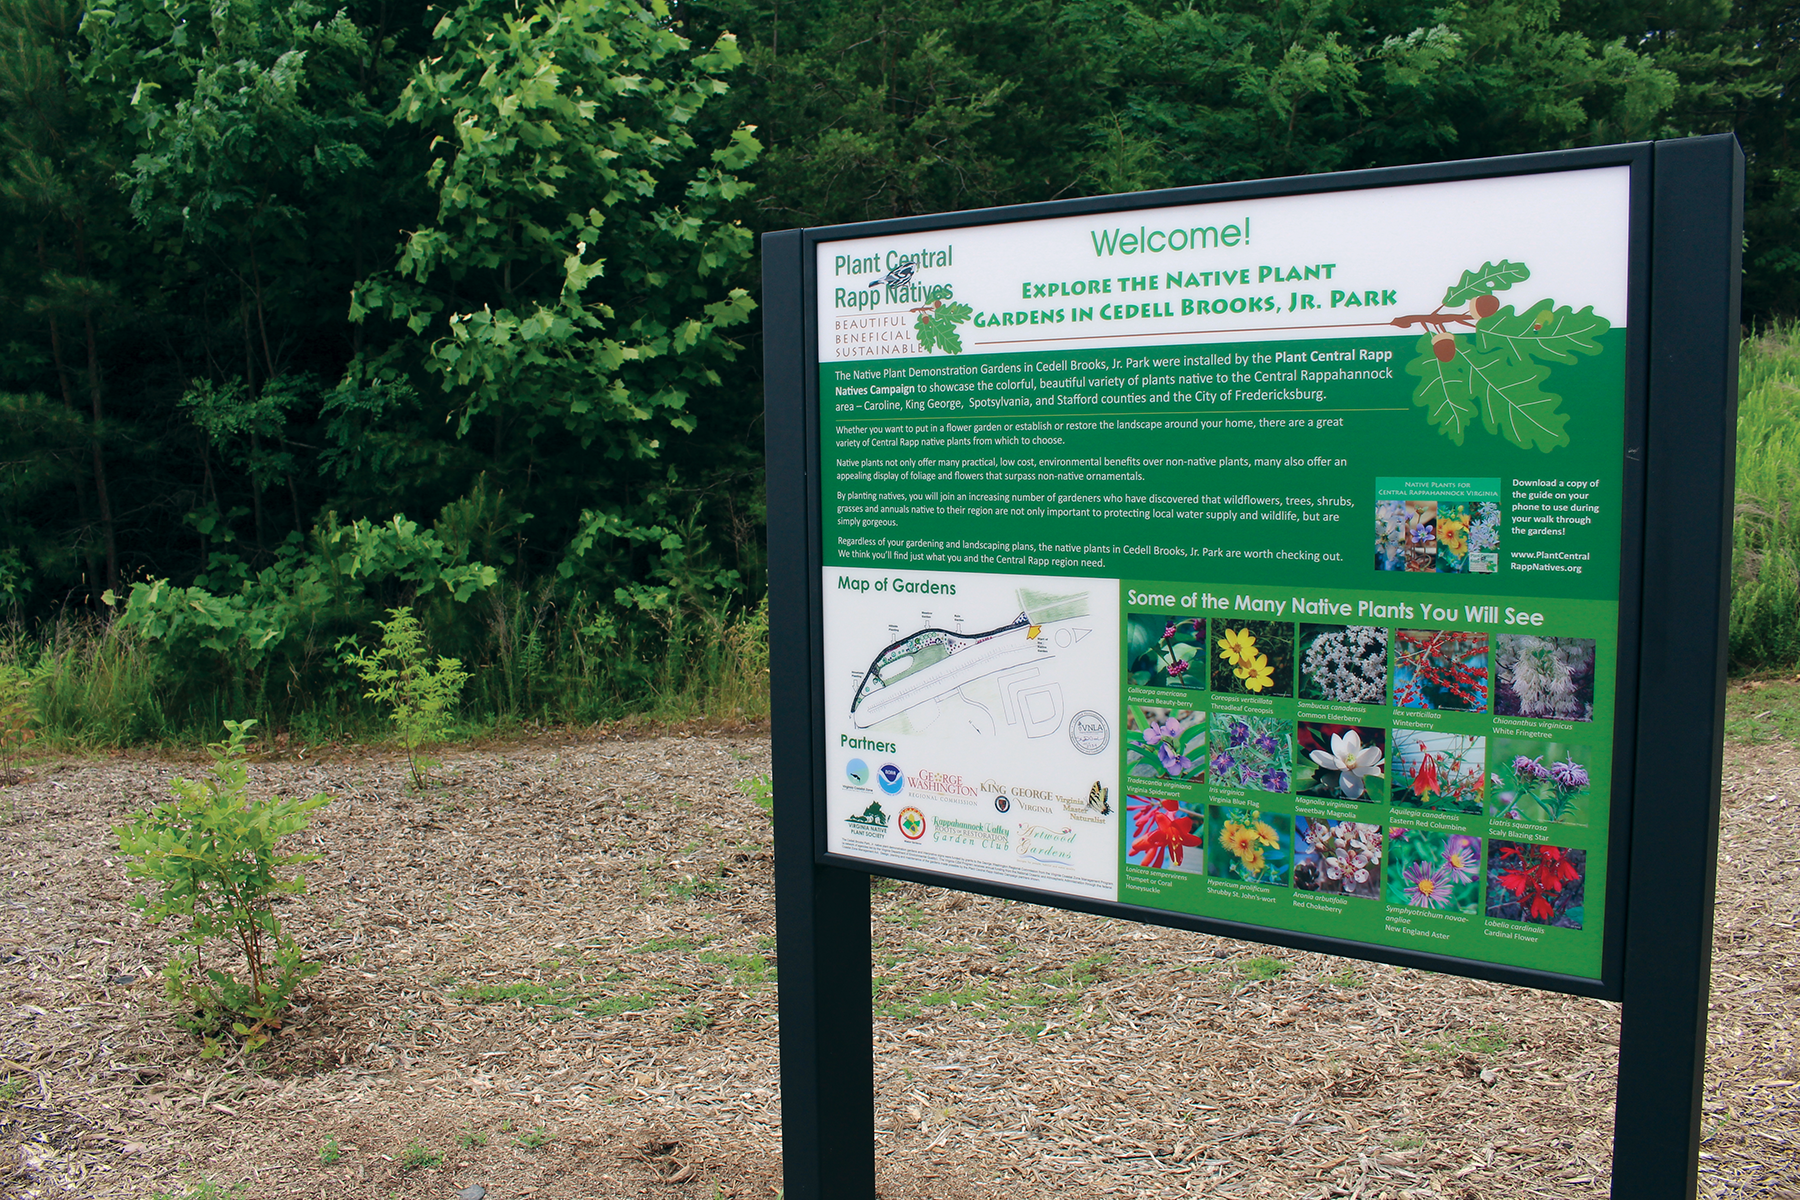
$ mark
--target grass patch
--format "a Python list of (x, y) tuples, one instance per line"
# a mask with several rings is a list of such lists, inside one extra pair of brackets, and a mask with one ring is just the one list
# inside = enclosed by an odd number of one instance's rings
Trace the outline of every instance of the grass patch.
[(1254, 983), (1276, 980), (1290, 969), (1289, 963), (1272, 956), (1262, 955), (1239, 962), (1236, 967), (1242, 986)]
[(1789, 677), (1776, 679), (1752, 679), (1733, 684), (1728, 690), (1726, 701), (1726, 734), (1729, 739), (1744, 744), (1755, 744), (1786, 740), (1800, 740), (1800, 678)]
[(700, 961), (719, 965), (725, 968), (726, 981), (737, 987), (752, 987), (772, 982), (776, 976), (776, 970), (761, 953), (738, 954), (714, 951), (706, 951), (699, 956)]

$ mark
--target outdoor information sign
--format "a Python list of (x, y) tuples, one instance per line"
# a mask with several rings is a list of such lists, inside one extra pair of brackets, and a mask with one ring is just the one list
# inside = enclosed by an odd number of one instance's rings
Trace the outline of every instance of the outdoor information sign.
[[(826, 970), (817, 922), (843, 919), (844, 876), (868, 871), (1112, 915), (1584, 994), (1634, 1002), (1630, 945), (1668, 912), (1639, 921), (1630, 865), (1673, 772), (1697, 781), (1672, 803), (1711, 846), (1716, 824), (1723, 573), (1736, 328), (1736, 148), (1727, 138), (1188, 190), (772, 235), (767, 240), (771, 524), (782, 921), (784, 1055), (817, 1056), (785, 1033), (793, 985), (789, 954)], [(1711, 868), (1698, 866), (1687, 932), (1661, 948), (1705, 960)], [(810, 1192), (788, 1126), (790, 1195), (868, 1195), (839, 1165)], [(1680, 750), (1639, 736), (1680, 710), (1715, 735)], [(1684, 667), (1644, 641), (1654, 626), (1690, 647)], [(1687, 1130), (1700, 1045), (1679, 1096), (1663, 1098)], [(1688, 996), (1672, 1014), (1691, 1043), (1704, 1005)], [(1662, 670), (1679, 671), (1679, 694), (1643, 699)], [(1669, 555), (1666, 539), (1698, 518), (1703, 532)], [(829, 1089), (818, 1068), (796, 1063), (795, 1083)]]

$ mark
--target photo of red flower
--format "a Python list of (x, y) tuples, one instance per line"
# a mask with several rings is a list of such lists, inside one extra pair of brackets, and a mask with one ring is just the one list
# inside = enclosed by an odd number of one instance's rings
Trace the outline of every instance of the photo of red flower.
[(1489, 844), (1487, 917), (1574, 929), (1582, 929), (1586, 850), (1495, 840)]

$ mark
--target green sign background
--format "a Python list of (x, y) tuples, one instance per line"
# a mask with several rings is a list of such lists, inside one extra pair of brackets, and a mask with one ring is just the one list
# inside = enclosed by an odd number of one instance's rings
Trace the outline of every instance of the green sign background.
[[(1548, 366), (1458, 337), (1463, 367), (1494, 374), (1481, 396), (1450, 391), (1432, 373), (1429, 337), (1265, 340), (1195, 346), (918, 357), (820, 366), (825, 565), (1104, 576), (1121, 579), (1121, 772), (1131, 797), (1121, 839), (1121, 902), (1596, 979), (1600, 972), (1611, 768), (1622, 489), (1624, 330), (1611, 329), (1575, 356), (1552, 344)], [(1241, 784), (1241, 773), (1166, 771), (1153, 751), (1145, 712), (1184, 713), (1181, 749), (1231, 750), (1221, 715), (1253, 716), (1285, 738), (1290, 776), (1310, 770), (1296, 741), (1303, 722), (1378, 731), (1383, 741), (1381, 799), (1330, 799)], [(1591, 641), (1591, 678), (1579, 681), (1591, 721), (1500, 714), (1502, 637)], [(1308, 625), (1382, 629), (1388, 645), (1379, 703), (1349, 705), (1304, 698), (1300, 646)], [(1395, 691), (1410, 675), (1398, 655), (1430, 630), (1486, 638), (1482, 711), (1411, 708)], [(1297, 823), (1314, 819), (1378, 825), (1383, 840), (1375, 895), (1295, 887)], [(1401, 730), (1429, 733), (1432, 746), (1484, 738), (1480, 811), (1441, 811), (1392, 799), (1407, 776)], [(1501, 816), (1496, 798), (1520, 777), (1488, 750), (1581, 747), (1587, 782), (1578, 820)], [(1245, 882), (1218, 853), (1231, 809), (1259, 813), (1280, 842), (1286, 821), (1285, 880)], [(1289, 649), (1256, 692), (1216, 670), (1224, 634), (1260, 622), (1263, 646)], [(1186, 820), (1202, 845), (1152, 868), (1137, 851), (1149, 802)], [(1193, 664), (1176, 677), (1133, 671), (1154, 618), (1191, 623), (1179, 639)], [(1439, 906), (1425, 872), (1433, 840), (1418, 834), (1481, 840), (1472, 912), (1467, 864), (1437, 872), (1456, 904)], [(1490, 496), (1500, 506), (1496, 545), (1480, 551), (1469, 524)], [(1534, 888), (1552, 916), (1535, 920), (1505, 902)], [(1560, 760), (1522, 753), (1541, 794), (1560, 785), (1541, 776)], [(1531, 306), (1501, 330), (1536, 335)], [(1415, 876), (1397, 888), (1387, 872), (1404, 857)], [(1495, 839), (1526, 848), (1507, 860), (1492, 855)], [(1418, 529), (1448, 531), (1421, 548)]]

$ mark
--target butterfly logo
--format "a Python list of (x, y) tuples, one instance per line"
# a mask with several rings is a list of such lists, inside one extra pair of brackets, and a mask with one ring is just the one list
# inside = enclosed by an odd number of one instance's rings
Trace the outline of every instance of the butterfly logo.
[(894, 268), (887, 273), (885, 277), (872, 281), (867, 287), (874, 288), (884, 286), (891, 289), (904, 286), (910, 281), (917, 268), (917, 264), (908, 262)]
[(1087, 799), (1087, 808), (1103, 816), (1110, 814), (1109, 789), (1103, 786), (1099, 781), (1095, 781), (1091, 787)]

